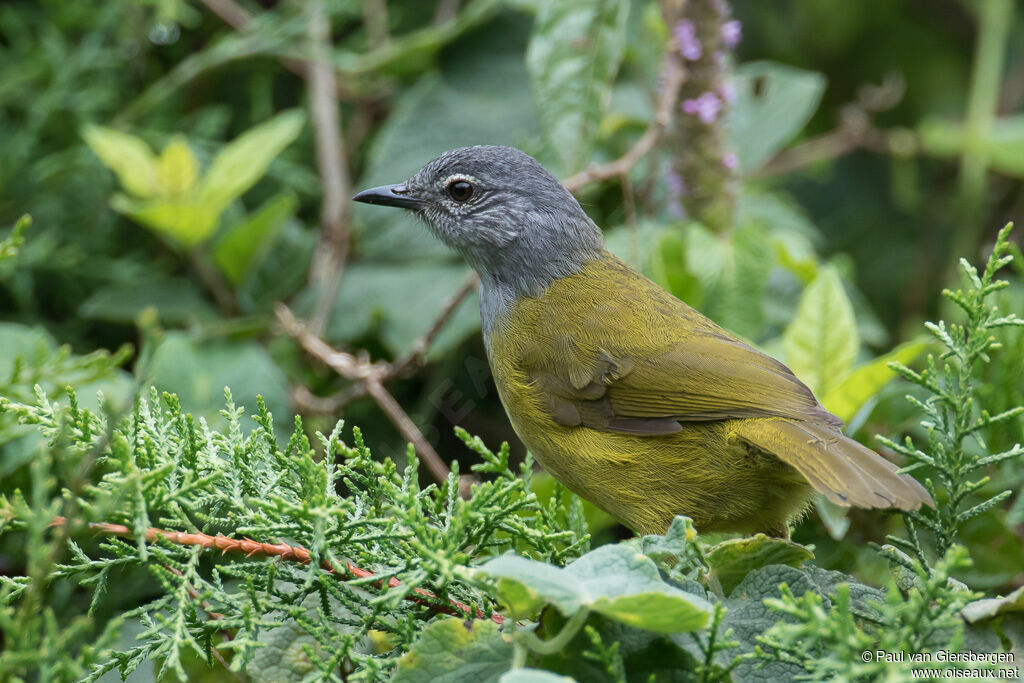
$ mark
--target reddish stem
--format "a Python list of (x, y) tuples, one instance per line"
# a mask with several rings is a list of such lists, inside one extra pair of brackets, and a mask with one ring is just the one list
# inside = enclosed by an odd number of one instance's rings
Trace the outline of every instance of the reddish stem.
[[(284, 543), (273, 544), (247, 539), (235, 539), (221, 535), (211, 536), (207, 534), (170, 531), (149, 527), (144, 535), (148, 542), (155, 542), (159, 537), (180, 545), (198, 545), (205, 549), (216, 548), (224, 554), (229, 552), (244, 554), (249, 558), (256, 555), (268, 557), (275, 556), (283, 560), (306, 564), (312, 562), (309, 549)], [(131, 529), (125, 525), (106, 523), (89, 523), (89, 528), (104, 534), (130, 537), (134, 535)], [(474, 609), (463, 603), (450, 598), (451, 608), (431, 605), (440, 612), (465, 617), (474, 616)], [(414, 587), (413, 592), (423, 597), (407, 596), (408, 600), (424, 604), (429, 600), (437, 600), (437, 596), (430, 591)], [(373, 578), (375, 574), (345, 561), (345, 569), (356, 578)], [(492, 612), (490, 619), (500, 625), (506, 620), (502, 615)], [(391, 577), (386, 584), (390, 589), (402, 585), (397, 578)], [(62, 526), (67, 523), (66, 518), (57, 516), (50, 526)], [(320, 567), (331, 573), (336, 573), (328, 561), (323, 560)], [(485, 618), (485, 614), (479, 608), (475, 612), (476, 618)], [(381, 581), (375, 584), (380, 587)]]

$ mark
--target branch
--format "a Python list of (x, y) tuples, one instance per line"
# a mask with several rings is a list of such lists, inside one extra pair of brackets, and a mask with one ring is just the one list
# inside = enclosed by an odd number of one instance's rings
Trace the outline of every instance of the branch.
[(334, 349), (297, 319), (287, 306), (280, 304), (276, 308), (277, 318), (288, 335), (296, 339), (309, 354), (317, 358), (341, 376), (362, 383), (369, 394), (406, 439), (412, 443), (434, 477), (440, 483), (445, 482), (451, 472), (412, 420), (383, 385), (383, 381), (394, 376), (391, 364), (362, 360), (351, 354)]
[(872, 114), (892, 109), (901, 101), (905, 90), (905, 82), (899, 76), (889, 76), (878, 86), (868, 85), (860, 88), (857, 99), (841, 107), (839, 125), (834, 130), (810, 139), (780, 153), (759, 171), (755, 173), (755, 177), (767, 177), (788, 173), (813, 164), (834, 160), (858, 150), (863, 149), (882, 154), (908, 154), (914, 152), (917, 144), (913, 134), (889, 132), (875, 127), (872, 120)]
[[(234, 539), (222, 535), (212, 536), (199, 532), (195, 533), (171, 531), (150, 527), (145, 530), (146, 542), (154, 543), (161, 539), (180, 545), (200, 546), (205, 550), (213, 548), (220, 550), (222, 555), (230, 552), (247, 556), (276, 557), (282, 560), (305, 565), (310, 564), (312, 559), (310, 551), (302, 546), (295, 546), (284, 543), (271, 544), (248, 539)], [(449, 599), (452, 607), (432, 606), (445, 613), (466, 617), (485, 618), (484, 613), (454, 599)], [(108, 523), (89, 523), (87, 527), (99, 533), (134, 538), (133, 530), (124, 525)], [(429, 600), (437, 600), (437, 596), (425, 589), (413, 588), (417, 596), (410, 595), (405, 598), (424, 605)], [(360, 568), (346, 561), (343, 566), (354, 578), (373, 578), (376, 574)], [(49, 526), (65, 529), (67, 525), (67, 519), (58, 515)], [(322, 560), (320, 568), (329, 573), (336, 574), (335, 568), (326, 560)], [(387, 588), (394, 588), (403, 584), (396, 578), (392, 576), (387, 582)], [(493, 612), (490, 617), (495, 623), (502, 624), (505, 617)], [(382, 582), (378, 581), (376, 585), (380, 588)]]
[(458, 307), (468, 295), (475, 290), (479, 283), (478, 276), (474, 272), (464, 283), (446, 302), (426, 333), (415, 342), (409, 352), (403, 357), (392, 363), (388, 378), (401, 376), (411, 367), (422, 363), (429, 348), (439, 333), (450, 320)]
[(341, 280), (349, 249), (349, 198), (351, 187), (345, 162), (336, 81), (330, 61), (330, 21), (324, 10), (322, 0), (312, 0), (309, 4), (309, 34), (314, 60), (308, 63), (307, 78), (310, 93), (313, 125), (316, 144), (316, 159), (321, 181), (322, 196), (321, 217), (321, 239), (319, 248), (315, 250), (310, 270), (310, 282), (318, 284), (318, 293), (311, 327), (316, 334), (322, 334), (326, 326)]
[(685, 73), (677, 57), (670, 50), (666, 55), (662, 67), (664, 80), (659, 102), (653, 120), (647, 129), (632, 147), (620, 158), (608, 163), (592, 166), (566, 179), (562, 183), (565, 188), (574, 193), (578, 192), (590, 183), (623, 176), (651, 151), (667, 129), (672, 117), (672, 110), (685, 79)]

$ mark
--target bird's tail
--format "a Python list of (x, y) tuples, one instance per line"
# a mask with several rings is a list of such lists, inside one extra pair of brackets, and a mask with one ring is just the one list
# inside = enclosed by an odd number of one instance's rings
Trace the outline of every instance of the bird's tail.
[(810, 422), (776, 419), (748, 420), (736, 420), (733, 430), (738, 437), (749, 444), (774, 455), (797, 470), (818, 491), (838, 505), (868, 508), (897, 508), (903, 510), (917, 510), (923, 503), (934, 507), (934, 501), (921, 484), (909, 474), (899, 474), (897, 467), (870, 449), (845, 436), (833, 427)]

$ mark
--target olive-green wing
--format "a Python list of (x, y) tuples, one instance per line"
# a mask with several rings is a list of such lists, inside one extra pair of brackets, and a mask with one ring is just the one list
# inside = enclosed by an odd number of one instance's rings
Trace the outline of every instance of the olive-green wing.
[(639, 347), (608, 349), (616, 345), (609, 339), (604, 346), (578, 353), (561, 354), (558, 368), (534, 367), (526, 369), (546, 397), (553, 419), (562, 424), (654, 435), (679, 431), (679, 422), (710, 421), (738, 418), (781, 417), (819, 421), (830, 425), (841, 426), (841, 422), (822, 408), (809, 389), (780, 362), (731, 337), (710, 325), (685, 329), (681, 339), (667, 347), (646, 350)]

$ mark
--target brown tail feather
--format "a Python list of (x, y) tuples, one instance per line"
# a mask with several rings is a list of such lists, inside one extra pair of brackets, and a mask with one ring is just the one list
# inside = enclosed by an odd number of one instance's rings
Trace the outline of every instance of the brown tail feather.
[(735, 421), (735, 433), (746, 442), (774, 455), (800, 472), (814, 488), (838, 505), (868, 508), (897, 508), (903, 510), (916, 510), (923, 503), (934, 507), (933, 499), (918, 481), (909, 475), (898, 474), (898, 468), (876, 453), (827, 425), (778, 419)]

